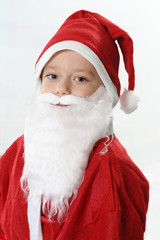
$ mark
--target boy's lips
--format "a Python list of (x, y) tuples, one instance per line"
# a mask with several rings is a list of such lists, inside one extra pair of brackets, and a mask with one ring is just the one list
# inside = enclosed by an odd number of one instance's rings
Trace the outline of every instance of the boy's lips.
[(56, 106), (65, 107), (69, 106), (70, 105), (65, 105), (58, 103), (60, 104), (56, 104)]
[(55, 106), (66, 107), (70, 105), (66, 105), (58, 103), (59, 104), (50, 103), (50, 104)]

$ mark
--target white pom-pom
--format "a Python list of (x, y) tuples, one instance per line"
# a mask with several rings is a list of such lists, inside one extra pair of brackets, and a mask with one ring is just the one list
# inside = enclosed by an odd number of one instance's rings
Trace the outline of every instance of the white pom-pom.
[(139, 99), (138, 97), (134, 95), (134, 92), (126, 89), (124, 89), (124, 91), (120, 97), (120, 106), (122, 107), (120, 107), (125, 113), (129, 114), (131, 113), (137, 108)]

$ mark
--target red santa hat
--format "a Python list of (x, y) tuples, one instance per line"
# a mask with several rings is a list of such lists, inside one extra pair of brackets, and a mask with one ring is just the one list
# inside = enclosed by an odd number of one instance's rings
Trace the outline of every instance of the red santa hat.
[[(57, 52), (63, 50), (72, 50), (80, 54), (88, 60), (95, 68), (106, 88), (111, 98), (112, 104), (114, 108), (120, 97), (121, 109), (126, 113), (130, 113), (136, 109), (138, 100), (133, 93), (135, 85), (135, 76), (133, 60), (133, 42), (128, 33), (123, 30), (113, 23), (99, 14), (83, 10), (81, 10), (74, 13), (70, 16), (65, 21), (57, 32), (51, 39), (47, 44), (40, 55), (36, 63), (35, 67), (35, 71), (37, 79), (39, 79), (43, 68), (52, 56)], [(125, 90), (121, 96), (120, 96), (121, 84), (118, 76), (119, 62), (119, 53), (116, 40), (122, 52), (125, 68), (128, 74), (128, 90)]]

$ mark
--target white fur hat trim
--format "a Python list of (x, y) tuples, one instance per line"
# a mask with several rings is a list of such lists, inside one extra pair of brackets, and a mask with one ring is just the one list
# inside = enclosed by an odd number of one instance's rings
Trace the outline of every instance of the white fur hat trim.
[(132, 113), (136, 108), (137, 110), (139, 98), (135, 95), (134, 96), (134, 92), (130, 90), (124, 89), (124, 91), (120, 97), (120, 106), (122, 107), (120, 107), (124, 112), (128, 114)]

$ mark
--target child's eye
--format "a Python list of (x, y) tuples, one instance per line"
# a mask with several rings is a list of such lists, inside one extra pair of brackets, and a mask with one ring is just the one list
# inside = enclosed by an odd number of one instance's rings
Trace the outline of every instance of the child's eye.
[(58, 77), (54, 74), (51, 74), (47, 76), (48, 78), (52, 79), (56, 79)]
[(87, 80), (86, 79), (82, 77), (78, 77), (74, 79), (79, 82), (83, 82)]

